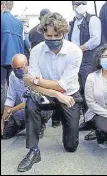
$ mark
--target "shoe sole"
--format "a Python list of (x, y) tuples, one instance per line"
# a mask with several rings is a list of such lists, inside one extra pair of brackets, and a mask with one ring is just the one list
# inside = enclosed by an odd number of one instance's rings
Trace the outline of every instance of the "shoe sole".
[(83, 138), (85, 139), (83, 140), (90, 141), (97, 139), (97, 137), (92, 137), (94, 138)]
[(107, 145), (99, 144), (98, 144), (100, 148), (107, 149)]
[(37, 160), (32, 162), (29, 166), (30, 167), (28, 167), (24, 169), (18, 169), (18, 172), (25, 172), (31, 169), (34, 163), (37, 163), (41, 161), (41, 158), (37, 159)]

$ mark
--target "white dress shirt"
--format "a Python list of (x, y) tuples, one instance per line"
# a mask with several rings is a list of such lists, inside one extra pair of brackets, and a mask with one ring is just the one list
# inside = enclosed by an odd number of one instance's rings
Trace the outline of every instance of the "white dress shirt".
[(62, 48), (58, 54), (55, 54), (49, 50), (48, 46), (43, 42), (33, 48), (31, 51), (29, 62), (29, 68), (28, 70), (29, 74), (44, 78), (45, 79), (49, 80), (53, 80), (57, 81), (60, 86), (66, 91), (64, 94), (69, 95), (71, 95), (77, 92), (79, 89), (78, 74), (82, 60), (83, 54), (80, 48), (71, 42), (65, 40), (64, 39)]

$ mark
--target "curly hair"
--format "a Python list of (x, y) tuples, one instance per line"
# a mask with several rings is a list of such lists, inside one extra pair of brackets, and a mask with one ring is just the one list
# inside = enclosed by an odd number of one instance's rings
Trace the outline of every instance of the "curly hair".
[(57, 32), (59, 34), (65, 34), (69, 32), (69, 26), (67, 22), (63, 17), (63, 16), (57, 13), (50, 13), (46, 15), (45, 15), (43, 19), (42, 19), (38, 28), (39, 31), (43, 33), (47, 31), (47, 26), (53, 26), (56, 33)]
[(107, 44), (103, 45), (96, 49), (95, 54), (94, 52), (93, 65), (92, 63), (93, 67), (93, 72), (101, 69), (102, 68), (101, 63), (101, 58), (103, 54), (107, 49)]

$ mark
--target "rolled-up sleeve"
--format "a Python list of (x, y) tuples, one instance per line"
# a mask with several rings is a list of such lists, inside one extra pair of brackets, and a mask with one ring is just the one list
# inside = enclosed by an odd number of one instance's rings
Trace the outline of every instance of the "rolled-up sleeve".
[(96, 47), (100, 45), (101, 41), (101, 22), (99, 18), (95, 16), (92, 16), (89, 23), (89, 27), (90, 39), (84, 44), (85, 46), (88, 50), (92, 50), (96, 48)]
[(31, 51), (30, 56), (29, 62), (28, 73), (33, 76), (34, 75), (37, 77), (42, 77), (40, 70), (38, 61), (39, 61), (40, 58), (38, 57), (40, 57), (38, 53), (40, 52), (34, 47)]
[(78, 48), (76, 52), (75, 50), (74, 54), (73, 52), (71, 56), (69, 56), (67, 64), (65, 68), (65, 70), (62, 76), (61, 75), (61, 79), (58, 82), (59, 85), (66, 91), (71, 90), (75, 92), (75, 88), (77, 88), (79, 84), (78, 81), (78, 75), (80, 67), (82, 60), (83, 55), (82, 51)]
[(15, 85), (14, 78), (12, 74), (11, 74), (9, 78), (9, 86), (7, 92), (7, 97), (5, 103), (6, 106), (14, 107), (16, 99), (16, 93), (14, 85)]
[(100, 115), (107, 118), (107, 109), (104, 108), (99, 105), (96, 101), (94, 97), (94, 76), (95, 75), (91, 74), (87, 77), (87, 79), (85, 87), (85, 95), (86, 101), (88, 106), (94, 114)]

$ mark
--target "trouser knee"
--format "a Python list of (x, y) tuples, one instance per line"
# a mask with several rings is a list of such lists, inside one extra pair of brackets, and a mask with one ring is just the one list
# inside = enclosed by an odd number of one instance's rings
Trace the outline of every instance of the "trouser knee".
[(77, 149), (79, 143), (78, 140), (74, 143), (76, 144), (72, 144), (66, 143), (68, 144), (64, 143), (63, 142), (64, 147), (67, 152), (75, 152)]
[(75, 139), (72, 137), (68, 135), (65, 136), (64, 134), (63, 139), (63, 143), (64, 147), (67, 152), (75, 152), (77, 148), (79, 143), (79, 139), (76, 137)]
[(64, 146), (65, 150), (68, 152), (75, 152), (77, 150), (77, 146), (70, 147)]

